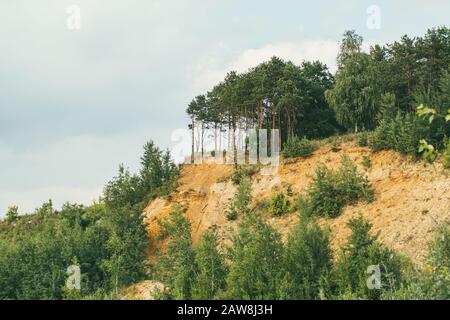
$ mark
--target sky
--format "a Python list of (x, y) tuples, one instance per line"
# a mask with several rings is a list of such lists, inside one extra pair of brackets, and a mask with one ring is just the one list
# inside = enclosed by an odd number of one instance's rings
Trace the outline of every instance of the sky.
[(450, 24), (450, 2), (446, 0), (410, 1), (371, 0), (312, 1), (214, 0), (123, 0), (0, 0), (0, 216), (5, 214), (9, 206), (17, 205), (21, 213), (31, 212), (50, 198), (58, 209), (65, 201), (89, 204), (100, 196), (104, 185), (116, 174), (119, 164), (123, 163), (133, 171), (137, 170), (143, 144), (151, 139), (163, 148), (173, 148), (178, 145), (176, 132), (187, 128), (186, 106), (195, 95), (207, 92), (231, 70), (244, 71), (275, 55), (297, 63), (307, 60), (320, 60), (335, 71), (338, 42), (345, 30), (354, 29), (365, 38), (365, 49), (375, 43), (390, 43), (405, 34), (413, 36), (423, 35), (428, 28)]

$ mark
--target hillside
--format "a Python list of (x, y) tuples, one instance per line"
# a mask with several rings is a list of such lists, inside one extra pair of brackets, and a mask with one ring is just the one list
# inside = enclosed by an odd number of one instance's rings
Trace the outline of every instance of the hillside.
[[(373, 224), (372, 233), (378, 233), (381, 242), (417, 263), (422, 263), (427, 251), (427, 244), (432, 238), (435, 227), (450, 218), (450, 176), (446, 175), (440, 163), (429, 164), (415, 161), (392, 151), (385, 151), (374, 153), (369, 149), (357, 146), (355, 142), (350, 141), (342, 144), (339, 151), (334, 153), (330, 145), (325, 145), (315, 151), (310, 158), (284, 161), (275, 174), (267, 174), (264, 169), (252, 177), (253, 208), (266, 206), (274, 191), (285, 191), (290, 185), (293, 192), (292, 201), (307, 188), (315, 171), (317, 164), (321, 162), (332, 168), (339, 166), (341, 155), (345, 152), (358, 166), (360, 171), (366, 173), (375, 190), (375, 201), (369, 204), (362, 204), (346, 207), (341, 215), (334, 219), (321, 219), (319, 224), (330, 227), (333, 250), (337, 250), (345, 241), (349, 233), (346, 223), (352, 216), (361, 215)], [(225, 212), (236, 189), (230, 178), (234, 170), (232, 166), (222, 165), (200, 164), (202, 165), (184, 165), (181, 171), (178, 189), (165, 199), (157, 198), (148, 205), (144, 213), (148, 232), (153, 245), (149, 250), (149, 259), (153, 260), (156, 247), (164, 245), (155, 239), (160, 229), (157, 220), (162, 220), (170, 214), (175, 204), (181, 204), (187, 209), (185, 213), (191, 223), (194, 243), (198, 241), (202, 233), (209, 229), (217, 230), (223, 242), (227, 242), (231, 233), (236, 228), (238, 221), (231, 222), (226, 219)], [(267, 219), (285, 235), (298, 217), (294, 212), (285, 216), (277, 218), (268, 215)], [(364, 154), (370, 158), (372, 165), (367, 171), (362, 164)]]

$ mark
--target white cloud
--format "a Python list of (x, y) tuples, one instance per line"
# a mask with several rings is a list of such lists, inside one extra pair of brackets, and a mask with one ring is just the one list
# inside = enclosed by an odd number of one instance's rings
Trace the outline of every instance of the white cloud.
[(216, 84), (223, 79), (227, 72), (231, 70), (242, 72), (256, 66), (260, 63), (269, 60), (272, 56), (277, 56), (285, 60), (289, 60), (299, 65), (303, 61), (309, 61), (318, 60), (327, 65), (333, 73), (336, 69), (336, 58), (340, 44), (333, 40), (305, 40), (296, 42), (281, 42), (268, 44), (259, 48), (243, 50), (234, 60), (227, 62), (222, 58), (218, 58), (217, 52), (211, 53), (201, 58), (201, 60), (197, 65), (194, 74), (193, 87), (192, 91), (197, 93), (210, 89)]
[(31, 212), (45, 201), (51, 198), (57, 208), (67, 201), (85, 204), (89, 204), (100, 196), (104, 185), (117, 173), (118, 165), (122, 163), (135, 173), (138, 169), (142, 146), (151, 138), (161, 141), (165, 141), (165, 145), (169, 145), (171, 129), (157, 130), (149, 128), (149, 129), (104, 136), (87, 135), (83, 136), (68, 136), (54, 143), (32, 147), (21, 150), (0, 143), (0, 160), (2, 164), (0, 171), (0, 217), (5, 214), (8, 206), (18, 205), (21, 213)]
[[(102, 187), (92, 188), (78, 187), (54, 186), (55, 187), (43, 188), (38, 188), (17, 192), (0, 192), (0, 201), (3, 202), (3, 197), (10, 205), (17, 204), (19, 207), (19, 214), (31, 213), (49, 199), (51, 198), (55, 209), (60, 209), (63, 204), (67, 202), (72, 203), (80, 203), (88, 205), (92, 203), (94, 200), (98, 200), (102, 190)], [(6, 206), (2, 206), (0, 214), (0, 217), (4, 216), (6, 212)]]

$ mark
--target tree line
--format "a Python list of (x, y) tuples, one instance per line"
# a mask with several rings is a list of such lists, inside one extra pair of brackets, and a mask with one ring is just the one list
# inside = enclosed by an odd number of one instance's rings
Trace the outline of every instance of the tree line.
[[(55, 209), (51, 200), (45, 203), (32, 214), (19, 216), (17, 206), (11, 207), (5, 220), (0, 223), (0, 299), (110, 299), (118, 297), (121, 289), (146, 277), (147, 271), (147, 250), (149, 242), (142, 214), (143, 210), (150, 200), (157, 196), (167, 194), (175, 182), (179, 170), (170, 158), (169, 152), (163, 152), (150, 141), (145, 145), (139, 173), (133, 174), (121, 164), (117, 176), (107, 183), (99, 201), (89, 206), (65, 203), (59, 211)], [(81, 290), (69, 290), (66, 286), (67, 268), (73, 264), (81, 268)]]
[[(412, 114), (420, 104), (433, 105), (441, 112), (446, 113), (450, 97), (450, 28), (443, 26), (428, 30), (423, 37), (415, 37), (403, 36), (400, 40), (383, 46), (377, 45), (372, 46), (369, 52), (362, 52), (363, 38), (352, 30), (344, 33), (337, 59), (338, 71), (333, 75), (327, 66), (318, 61), (311, 62), (305, 61), (298, 65), (275, 57), (243, 73), (229, 72), (223, 80), (206, 93), (199, 95), (193, 99), (186, 110), (191, 119), (189, 127), (192, 131), (192, 162), (195, 152), (205, 155), (204, 142), (207, 130), (214, 131), (214, 151), (230, 150), (234, 155), (234, 160), (236, 164), (236, 132), (240, 130), (257, 129), (268, 129), (268, 136), (275, 129), (279, 129), (279, 146), (283, 145), (289, 140), (295, 137), (312, 139), (329, 136), (347, 131), (360, 131), (373, 130), (381, 124), (383, 119), (395, 117), (398, 113), (405, 114)], [(245, 143), (244, 150), (249, 147)], [(223, 138), (226, 145), (222, 145)]]

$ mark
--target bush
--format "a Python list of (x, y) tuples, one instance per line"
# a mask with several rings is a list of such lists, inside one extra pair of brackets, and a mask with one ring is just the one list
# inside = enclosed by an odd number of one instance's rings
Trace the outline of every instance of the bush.
[(291, 232), (286, 243), (283, 262), (284, 272), (282, 280), (279, 289), (279, 299), (312, 300), (321, 298), (329, 293), (329, 277), (332, 267), (332, 254), (328, 232), (323, 231), (317, 224), (313, 224), (306, 219), (302, 219), (300, 224), (296, 225)]
[(447, 224), (440, 228), (434, 241), (430, 243), (429, 250), (429, 254), (424, 268), (420, 270), (415, 270), (408, 276), (407, 281), (399, 290), (392, 292), (388, 292), (383, 295), (383, 299), (406, 300), (450, 300), (450, 294), (450, 229)]
[(234, 172), (231, 178), (232, 182), (237, 185), (239, 185), (243, 179), (252, 177), (254, 175), (260, 170), (260, 167), (256, 165), (242, 165), (244, 166), (239, 166)]
[(276, 216), (281, 216), (286, 214), (289, 213), (290, 209), (290, 202), (282, 192), (277, 193), (274, 197), (272, 197), (269, 208), (269, 212), (273, 215)]
[(192, 232), (191, 225), (188, 219), (183, 216), (181, 207), (177, 207), (171, 214), (168, 220), (161, 223), (162, 231), (159, 237), (169, 239), (167, 247), (161, 256), (159, 256), (155, 266), (154, 275), (156, 279), (164, 283), (168, 289), (167, 296), (171, 298), (179, 300), (184, 299), (191, 299), (195, 280), (195, 276), (198, 272), (196, 261), (196, 253), (192, 241)]
[[(352, 295), (362, 299), (379, 299), (384, 292), (395, 291), (399, 286), (401, 282), (401, 272), (402, 262), (399, 256), (378, 242), (376, 237), (371, 236), (369, 232), (372, 226), (361, 217), (351, 219), (347, 225), (351, 229), (352, 233), (346, 245), (342, 247), (341, 252), (335, 267), (335, 278), (338, 296)], [(368, 283), (372, 274), (368, 272), (370, 265), (380, 269), (379, 288), (369, 288)]]
[(237, 220), (238, 216), (238, 215), (237, 211), (233, 208), (232, 208), (226, 212), (226, 216), (227, 220), (232, 221), (233, 221)]
[(203, 234), (200, 242), (196, 249), (196, 255), (195, 259), (198, 270), (196, 276), (193, 286), (192, 293), (192, 298), (198, 300), (206, 300), (215, 298), (219, 291), (223, 290), (225, 286), (225, 280), (227, 272), (224, 255), (218, 250), (218, 236), (214, 233), (208, 232)]
[(362, 164), (366, 169), (370, 169), (372, 166), (372, 162), (369, 157), (370, 156), (364, 155), (362, 160)]
[(443, 164), (446, 169), (450, 169), (450, 138), (447, 142), (445, 150), (443, 154)]
[(308, 157), (317, 149), (317, 145), (313, 142), (309, 140), (305, 139), (299, 139), (297, 136), (288, 140), (284, 145), (282, 153), (283, 157), (285, 158)]
[(226, 213), (228, 220), (236, 220), (240, 214), (245, 215), (249, 214), (249, 206), (251, 199), (251, 182), (249, 178), (243, 178), (240, 182), (236, 192), (230, 206), (228, 211)]
[(230, 260), (230, 270), (227, 277), (227, 296), (223, 298), (229, 299), (250, 300), (259, 300), (276, 299), (278, 284), (280, 276), (283, 254), (283, 245), (280, 234), (271, 226), (258, 217), (248, 217), (239, 227), (237, 234), (233, 238), (233, 245), (230, 249), (229, 262)]
[(319, 165), (316, 170), (316, 175), (313, 179), (312, 185), (308, 191), (306, 199), (302, 198), (301, 203), (299, 205), (307, 216), (315, 216), (336, 217), (340, 214), (343, 207), (354, 203), (361, 199), (369, 202), (373, 200), (374, 192), (368, 180), (357, 172), (357, 167), (348, 157), (344, 155), (341, 161), (341, 168), (336, 172), (334, 172), (323, 165)]
[(427, 128), (423, 125), (423, 121), (418, 119), (412, 114), (403, 115), (399, 113), (397, 116), (392, 119), (382, 119), (379, 126), (375, 131), (369, 142), (369, 146), (375, 151), (386, 150), (392, 149), (406, 155), (411, 155), (418, 156), (418, 150), (419, 140), (425, 137), (427, 133)]
[(369, 144), (369, 134), (366, 132), (364, 132), (357, 136), (357, 142), (360, 147), (367, 147)]

